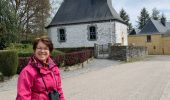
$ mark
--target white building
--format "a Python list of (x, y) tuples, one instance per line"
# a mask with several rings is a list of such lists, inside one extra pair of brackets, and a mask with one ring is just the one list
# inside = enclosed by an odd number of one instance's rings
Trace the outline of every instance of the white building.
[(112, 6), (111, 0), (64, 0), (55, 16), (50, 24), (46, 27), (48, 31), (49, 37), (51, 38), (55, 48), (67, 48), (88, 47), (93, 47), (95, 43), (99, 44), (103, 44), (112, 43), (112, 44), (119, 43), (123, 45), (127, 45), (127, 26), (125, 23), (116, 12)]

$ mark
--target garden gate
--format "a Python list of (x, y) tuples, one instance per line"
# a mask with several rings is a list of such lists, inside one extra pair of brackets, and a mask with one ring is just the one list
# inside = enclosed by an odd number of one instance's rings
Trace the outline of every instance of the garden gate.
[(109, 57), (109, 52), (110, 44), (102, 44), (98, 45), (100, 44), (95, 44), (95, 48), (94, 46), (95, 50), (94, 49), (95, 54), (95, 58), (101, 58), (105, 59)]

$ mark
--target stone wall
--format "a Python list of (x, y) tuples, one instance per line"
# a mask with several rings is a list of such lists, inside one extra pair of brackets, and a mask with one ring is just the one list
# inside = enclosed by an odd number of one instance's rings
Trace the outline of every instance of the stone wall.
[[(112, 21), (110, 22), (106, 22), (83, 24), (71, 25), (67, 25), (52, 27), (48, 29), (48, 34), (52, 41), (54, 45), (54, 48), (70, 48), (87, 47), (94, 47), (94, 43), (100, 44), (115, 43), (122, 43), (122, 36), (124, 39), (123, 45), (127, 45), (127, 25), (121, 23), (116, 21)], [(97, 39), (92, 41), (90, 40), (88, 40), (89, 33), (88, 28), (90, 26), (94, 26), (96, 27)], [(66, 41), (64, 42), (59, 42), (58, 39), (58, 29), (59, 29), (61, 28), (65, 29), (66, 35)]]
[(110, 48), (110, 52), (109, 57), (111, 59), (125, 61), (133, 61), (146, 56), (148, 54), (147, 52), (147, 48), (140, 46), (113, 46)]

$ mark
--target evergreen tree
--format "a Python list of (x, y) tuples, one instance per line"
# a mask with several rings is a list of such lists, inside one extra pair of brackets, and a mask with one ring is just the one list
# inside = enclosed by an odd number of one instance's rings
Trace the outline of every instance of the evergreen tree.
[(162, 12), (162, 15), (160, 19), (162, 24), (165, 26), (166, 26), (166, 18), (164, 14)]
[(129, 33), (133, 30), (132, 23), (128, 23), (128, 33)]
[(166, 17), (163, 12), (160, 19), (165, 19), (165, 22), (167, 18)]
[(128, 33), (130, 33), (132, 29), (132, 24), (128, 21), (130, 20), (128, 15), (124, 9), (122, 8), (120, 11), (120, 17), (124, 20), (122, 21), (126, 21), (125, 22), (128, 26)]
[(122, 8), (120, 11), (120, 16), (127, 24), (129, 21), (129, 17), (124, 9)]
[(158, 14), (160, 14), (159, 10), (158, 10), (155, 8), (152, 9), (152, 14), (151, 18), (153, 18), (155, 20), (159, 20), (160, 19), (160, 15)]
[(17, 31), (18, 23), (18, 18), (12, 5), (9, 1), (10, 0), (1, 0), (0, 3), (0, 49), (2, 49), (6, 47), (9, 43), (17, 42), (18, 34), (18, 29)]
[(140, 16), (138, 16), (138, 29), (142, 29), (149, 19), (150, 19), (148, 11), (145, 9), (147, 8), (143, 8), (140, 13)]

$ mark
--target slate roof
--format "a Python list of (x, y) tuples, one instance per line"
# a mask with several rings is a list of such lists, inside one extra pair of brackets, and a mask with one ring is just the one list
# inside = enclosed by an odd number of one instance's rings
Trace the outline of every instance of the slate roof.
[(170, 22), (166, 22), (166, 23), (165, 27), (159, 20), (150, 19), (147, 23), (139, 33), (140, 34), (157, 34), (155, 33), (161, 34), (165, 34), (170, 33)]
[(64, 0), (54, 18), (53, 18), (51, 22), (46, 28), (48, 28), (52, 26), (66, 25), (69, 24), (84, 23), (91, 22), (102, 21), (113, 20), (117, 20), (123, 23), (125, 22), (120, 18), (120, 17), (112, 6), (111, 4), (111, 0)]
[(170, 29), (170, 22), (167, 22), (166, 25), (167, 28)]

